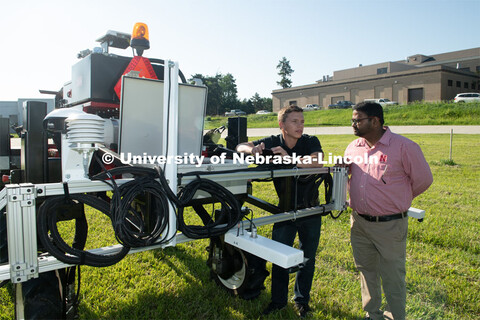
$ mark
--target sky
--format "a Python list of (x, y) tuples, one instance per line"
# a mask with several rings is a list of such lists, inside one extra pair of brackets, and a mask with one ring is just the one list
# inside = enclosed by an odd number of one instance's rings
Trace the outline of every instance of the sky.
[[(145, 57), (177, 61), (186, 78), (198, 73), (207, 76), (231, 73), (236, 80), (239, 99), (249, 99), (257, 92), (261, 97), (270, 97), (273, 90), (280, 89), (277, 83), (280, 79), (276, 67), (282, 57), (286, 57), (294, 71), (291, 77), (293, 86), (312, 84), (326, 75), (333, 75), (334, 71), (389, 61), (398, 61), (415, 54), (428, 55), (480, 47), (480, 0), (225, 0), (94, 0), (73, 1), (67, 0), (19, 0), (3, 3), (0, 12), (0, 62), (0, 101), (15, 101), (20, 98), (52, 98), (38, 93), (39, 89), (57, 91), (71, 78), (71, 68), (77, 61), (77, 52), (100, 46), (96, 40), (110, 30), (131, 33), (136, 22), (143, 22), (148, 25), (150, 37), (150, 49), (144, 52)], [(111, 53), (132, 57), (131, 48), (126, 50), (112, 49)]]

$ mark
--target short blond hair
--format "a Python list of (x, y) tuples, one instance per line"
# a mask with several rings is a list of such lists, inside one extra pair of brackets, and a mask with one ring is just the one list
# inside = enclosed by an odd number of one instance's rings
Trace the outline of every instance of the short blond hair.
[(295, 105), (290, 105), (281, 109), (278, 113), (278, 121), (281, 122), (285, 122), (288, 115), (289, 114), (293, 112), (299, 112), (303, 113), (303, 109)]

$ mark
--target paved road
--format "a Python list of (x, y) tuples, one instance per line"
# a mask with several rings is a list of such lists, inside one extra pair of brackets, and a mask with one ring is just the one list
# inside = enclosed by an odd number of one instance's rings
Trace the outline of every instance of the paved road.
[[(447, 126), (390, 126), (391, 130), (396, 133), (403, 134), (438, 134), (442, 133), (449, 134), (452, 129), (454, 134), (480, 134), (480, 126), (459, 126), (455, 125), (451, 126), (445, 125)], [(308, 127), (303, 131), (307, 134), (314, 135), (350, 134), (353, 135), (352, 127)], [(275, 135), (280, 133), (279, 128), (252, 128), (247, 130), (247, 137), (255, 137)], [(13, 138), (11, 141), (11, 145), (13, 149), (20, 149), (20, 138)], [(227, 134), (227, 130), (225, 130), (222, 135), (224, 139)]]
[[(480, 126), (462, 126), (454, 125), (450, 126), (446, 125), (447, 126), (389, 126), (393, 133), (394, 132), (400, 134), (440, 134), (442, 133), (449, 134), (453, 128), (453, 134), (480, 134)], [(308, 127), (304, 129), (304, 133), (311, 135), (321, 135), (344, 134), (349, 134), (353, 135), (353, 131), (351, 127)], [(253, 137), (266, 136), (279, 134), (280, 130), (277, 128), (252, 128), (247, 130), (247, 137)], [(227, 134), (227, 129), (222, 135), (223, 139)]]

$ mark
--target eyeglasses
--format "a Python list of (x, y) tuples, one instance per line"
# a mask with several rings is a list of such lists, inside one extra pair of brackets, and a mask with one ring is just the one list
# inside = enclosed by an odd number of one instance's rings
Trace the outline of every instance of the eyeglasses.
[(372, 117), (365, 117), (367, 118), (355, 119), (351, 119), (351, 123), (356, 125), (357, 124), (362, 121), (366, 119), (370, 119)]

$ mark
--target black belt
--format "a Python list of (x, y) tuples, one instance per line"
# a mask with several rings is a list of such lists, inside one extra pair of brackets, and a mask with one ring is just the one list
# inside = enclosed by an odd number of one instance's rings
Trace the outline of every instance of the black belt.
[(360, 216), (366, 220), (372, 222), (384, 222), (399, 219), (401, 219), (408, 216), (408, 215), (407, 211), (400, 213), (391, 215), (383, 216), (373, 216), (362, 214), (356, 213)]

